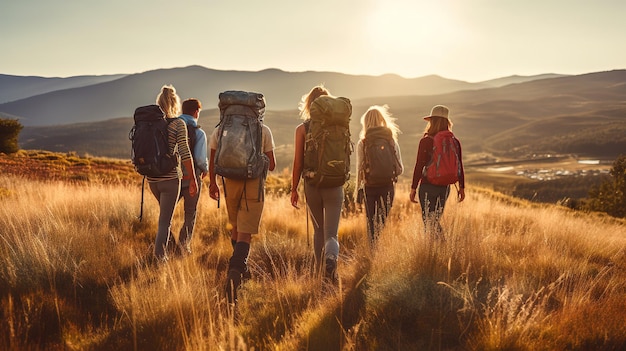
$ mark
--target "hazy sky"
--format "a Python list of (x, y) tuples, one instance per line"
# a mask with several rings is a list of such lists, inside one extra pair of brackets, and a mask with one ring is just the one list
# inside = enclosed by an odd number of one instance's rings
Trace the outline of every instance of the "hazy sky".
[(328, 71), (374, 75), (395, 73), (407, 78), (436, 74), (448, 78), (473, 82), (516, 74), (527, 75), (546, 73), (576, 74), (626, 68), (626, 0), (321, 0), (313, 1), (279, 0), (254, 1), (250, 0), (150, 0), (5, 0), (0, 3), (0, 73), (5, 74), (56, 77), (142, 72), (153, 69), (201, 65), (209, 68), (254, 71), (275, 67), (287, 71)]

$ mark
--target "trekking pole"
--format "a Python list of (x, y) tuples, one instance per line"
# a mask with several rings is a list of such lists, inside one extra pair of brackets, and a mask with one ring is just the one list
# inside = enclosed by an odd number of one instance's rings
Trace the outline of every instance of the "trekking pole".
[(306, 221), (306, 226), (307, 244), (307, 248), (310, 248), (310, 217), (311, 215), (306, 196), (306, 194), (303, 194), (305, 211)]
[(305, 201), (305, 207), (306, 211), (305, 212), (306, 220), (306, 224), (307, 242), (307, 248), (310, 248), (310, 238), (309, 225), (310, 227), (309, 220), (310, 213), (309, 211), (308, 204), (306, 204), (306, 199)]
[(138, 217), (138, 218), (140, 222), (142, 221), (143, 213), (144, 197), (145, 181), (146, 177), (144, 176), (142, 180), (142, 187), (141, 196), (140, 209), (140, 213)]

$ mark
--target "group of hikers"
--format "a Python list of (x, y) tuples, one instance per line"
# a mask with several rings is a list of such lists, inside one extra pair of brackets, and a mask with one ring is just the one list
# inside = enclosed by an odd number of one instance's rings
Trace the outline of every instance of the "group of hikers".
[[(156, 104), (137, 108), (135, 112), (135, 123), (130, 136), (133, 143), (133, 163), (139, 173), (145, 175), (152, 193), (159, 203), (159, 219), (153, 254), (161, 261), (167, 260), (169, 251), (176, 250), (185, 254), (191, 253), (191, 243), (203, 180), (208, 174), (209, 196), (219, 202), (222, 193), (225, 200), (233, 252), (229, 260), (225, 291), (229, 303), (236, 304), (238, 287), (249, 274), (247, 264), (252, 236), (258, 232), (264, 205), (265, 180), (267, 172), (275, 169), (274, 140), (270, 128), (264, 123), (265, 99), (262, 94), (242, 91), (226, 91), (219, 95), (220, 122), (209, 136), (197, 125), (202, 105), (198, 99), (186, 99), (182, 103), (173, 86), (165, 84), (156, 98)], [(352, 106), (348, 98), (332, 96), (326, 87), (318, 85), (302, 96), (298, 107), (302, 121), (295, 130), (290, 202), (298, 210), (301, 205), (299, 186), (302, 179), (306, 208), (313, 222), (315, 271), (328, 284), (338, 283), (337, 264), (339, 253), (338, 229), (344, 200), (344, 185), (350, 175), (350, 154), (354, 151), (349, 128)], [(374, 105), (368, 108), (359, 121), (362, 127), (356, 147), (356, 198), (359, 203), (364, 203), (367, 220), (367, 237), (373, 247), (393, 205), (396, 182), (404, 170), (398, 139), (399, 129), (387, 106)], [(410, 200), (421, 205), (424, 232), (434, 240), (444, 240), (443, 231), (439, 222), (452, 184), (458, 183), (457, 193), (458, 201), (465, 199), (465, 184), (460, 141), (451, 133), (452, 124), (447, 106), (437, 105), (423, 119), (428, 123), (419, 143), (410, 192)], [(177, 244), (171, 229), (174, 210), (181, 198), (184, 203), (184, 223), (180, 230)], [(147, 150), (161, 142), (160, 151)]]

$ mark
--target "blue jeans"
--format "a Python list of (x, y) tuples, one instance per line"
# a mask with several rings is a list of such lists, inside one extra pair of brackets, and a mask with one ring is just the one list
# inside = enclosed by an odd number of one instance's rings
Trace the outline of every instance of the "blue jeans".
[(442, 186), (434, 185), (429, 183), (421, 182), (418, 191), (420, 203), (422, 211), (422, 218), (424, 222), (424, 230), (426, 234), (436, 239), (444, 239), (443, 234), (443, 230), (440, 224), (440, 219), (443, 213), (444, 209), (450, 190), (450, 186)]

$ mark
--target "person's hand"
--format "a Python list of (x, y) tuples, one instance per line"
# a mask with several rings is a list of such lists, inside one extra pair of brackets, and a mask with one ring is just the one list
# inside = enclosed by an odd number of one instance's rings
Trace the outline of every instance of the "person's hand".
[(209, 195), (212, 199), (217, 200), (219, 200), (220, 194), (219, 188), (216, 183), (217, 182), (211, 182), (209, 186)]
[(198, 191), (198, 187), (197, 182), (195, 178), (194, 178), (190, 180), (189, 189), (189, 193), (191, 197), (195, 197), (197, 195)]
[(465, 198), (465, 190), (464, 188), (460, 188), (457, 195), (458, 197), (458, 202), (462, 202)]
[(297, 190), (293, 190), (291, 193), (291, 203), (294, 208), (299, 209), (298, 203), (299, 199), (299, 195)]
[(416, 194), (416, 189), (411, 189), (410, 196), (410, 201), (416, 203), (418, 202), (415, 200)]

